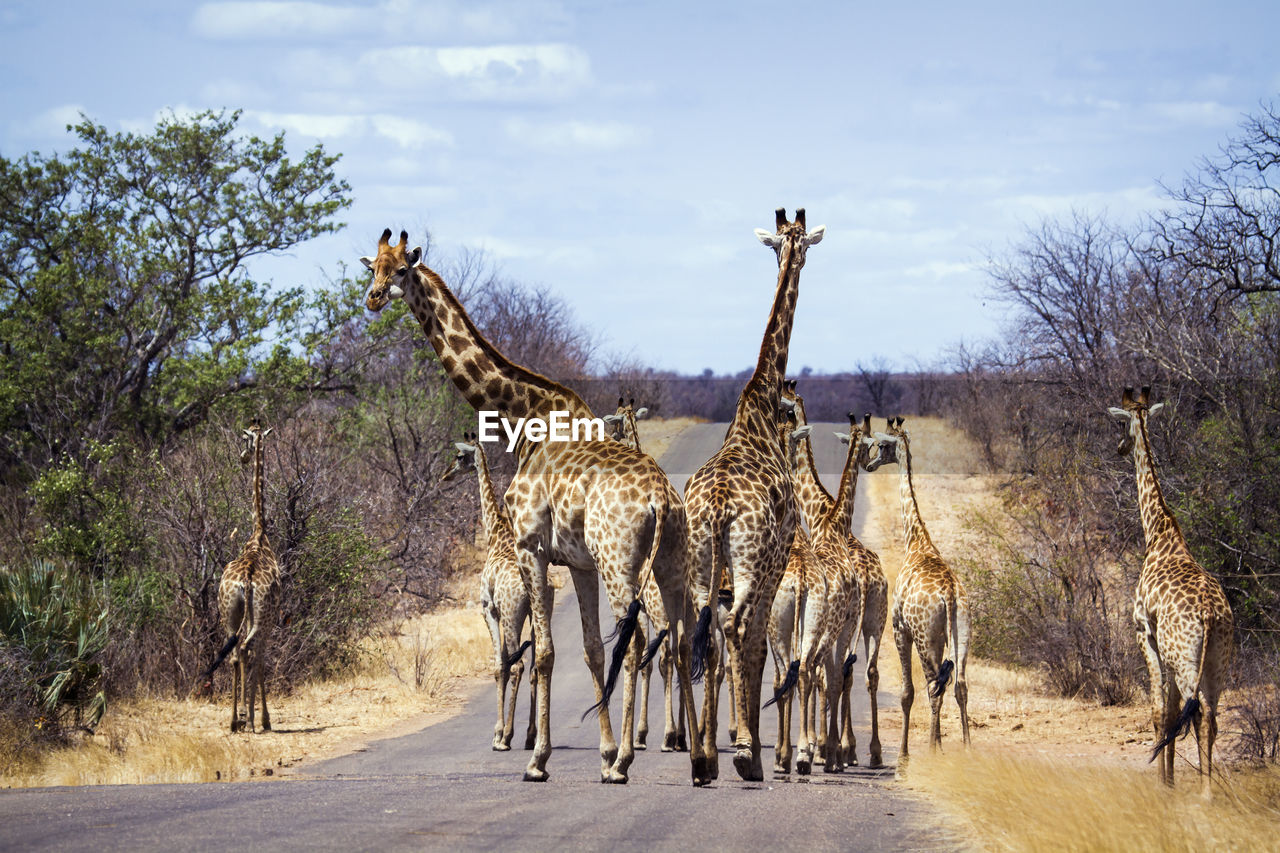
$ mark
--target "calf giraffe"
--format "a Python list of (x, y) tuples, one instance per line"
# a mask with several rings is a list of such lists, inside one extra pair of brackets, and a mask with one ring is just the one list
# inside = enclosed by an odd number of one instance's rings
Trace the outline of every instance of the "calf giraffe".
[[(931, 708), (930, 744), (933, 749), (941, 745), (940, 711), (947, 683), (954, 669), (956, 678), (955, 697), (958, 704), (964, 745), (970, 742), (967, 703), (966, 665), (970, 634), (970, 622), (966, 595), (959, 580), (939, 554), (920, 516), (913, 485), (909, 436), (900, 417), (889, 422), (886, 434), (876, 434), (881, 452), (865, 469), (872, 472), (882, 464), (893, 462), (899, 465), (906, 557), (895, 586), (892, 625), (903, 672), (901, 700), (903, 720), (899, 765), (901, 770), (909, 756), (908, 747), (910, 712), (914, 697), (911, 662), (912, 644), (919, 655), (929, 689)], [(949, 639), (954, 660), (943, 657)]]
[(755, 369), (740, 397), (722, 448), (690, 478), (684, 492), (689, 528), (690, 581), (694, 604), (699, 610), (694, 644), (695, 670), (707, 669), (702, 729), (698, 734), (711, 763), (711, 779), (718, 773), (716, 734), (718, 654), (712, 653), (718, 618), (716, 597), (722, 573), (732, 580), (732, 600), (723, 628), (737, 722), (734, 767), (743, 780), (763, 780), (759, 734), (760, 697), (769, 610), (787, 561), (797, 516), (789, 468), (778, 440), (777, 419), (798, 290), (799, 275), (808, 247), (823, 238), (824, 227), (806, 233), (804, 210), (797, 209), (795, 223), (788, 223), (784, 209), (776, 210), (776, 234), (757, 229), (757, 237), (777, 253), (779, 268), (776, 291)]
[[(524, 672), (523, 651), (530, 644), (520, 645), (520, 638), (530, 610), (529, 597), (519, 570), (511, 524), (494, 491), (486, 455), (480, 442), (455, 442), (457, 454), (453, 465), (441, 478), (444, 483), (471, 469), (477, 472), (483, 523), (487, 542), (487, 555), (481, 575), (481, 604), (492, 639), (498, 714), (491, 748), (500, 751), (509, 751), (513, 735), (518, 689)], [(525, 749), (533, 749), (536, 730), (536, 690), (532, 685), (531, 675), (529, 726), (526, 733)]]
[[(1132, 387), (1123, 390), (1122, 407), (1108, 410), (1116, 417), (1127, 421), (1126, 435), (1119, 450), (1121, 456), (1132, 451), (1135, 462), (1140, 514), (1146, 543), (1144, 563), (1135, 593), (1134, 616), (1138, 644), (1147, 662), (1156, 743), (1151, 760), (1159, 760), (1160, 780), (1173, 785), (1174, 740), (1194, 723), (1203, 795), (1211, 795), (1212, 751), (1217, 732), (1216, 713), (1220, 693), (1234, 654), (1233, 613), (1219, 583), (1199, 565), (1191, 554), (1178, 523), (1164, 500), (1150, 442), (1148, 421), (1164, 404), (1149, 405), (1149, 385), (1134, 398)], [(1179, 699), (1186, 700), (1179, 713)]]
[[(676, 644), (676, 664), (685, 696), (691, 692), (688, 626), (693, 621), (686, 595), (686, 533), (683, 504), (663, 472), (650, 457), (604, 436), (602, 423), (581, 441), (518, 441), (518, 468), (505, 496), (522, 577), (528, 587), (533, 618), (537, 701), (537, 734), (525, 781), (546, 781), (550, 751), (550, 689), (554, 650), (551, 628), (552, 592), (546, 573), (551, 560), (569, 567), (579, 601), (585, 656), (594, 682), (600, 731), (601, 781), (624, 784), (634, 756), (634, 709), (636, 665), (643, 650), (635, 630), (640, 605), (638, 597), (645, 575), (654, 574), (667, 613), (676, 624), (669, 641)], [(403, 299), (419, 322), (446, 372), (473, 409), (497, 411), (510, 420), (563, 413), (568, 422), (595, 422), (591, 410), (576, 393), (509, 360), (481, 335), (440, 275), (419, 262), (421, 248), (407, 251), (408, 233), (393, 247), (389, 228), (380, 239), (376, 256), (361, 260), (374, 274), (365, 305), (378, 312), (392, 299)], [(618, 640), (606, 679), (598, 611), (601, 578), (618, 622)], [(607, 702), (624, 661), (623, 736), (619, 745), (612, 731)], [(692, 776), (699, 785), (707, 778), (707, 758), (697, 746), (691, 752)]]
[(264, 470), (264, 442), (272, 428), (263, 430), (255, 417), (249, 428), (243, 431), (244, 446), (240, 456), (243, 465), (253, 461), (253, 529), (239, 557), (226, 565), (219, 584), (218, 597), (224, 630), (229, 636), (209, 674), (229, 651), (232, 655), (233, 677), (231, 731), (238, 731), (246, 727), (254, 732), (255, 691), (260, 690), (262, 698), (261, 728), (265, 731), (271, 730), (263, 665), (276, 613), (280, 588), (280, 570), (265, 531), (263, 490)]
[[(857, 764), (856, 745), (851, 716), (852, 665), (857, 658), (851, 651), (860, 629), (863, 635), (866, 664), (866, 684), (870, 701), (871, 729), (869, 761), (871, 767), (882, 766), (882, 754), (878, 728), (878, 651), (887, 616), (888, 595), (887, 582), (878, 555), (866, 547), (852, 532), (853, 513), (859, 471), (869, 463), (869, 451), (874, 443), (868, 414), (860, 427), (853, 413), (849, 413), (850, 432), (835, 434), (849, 448), (836, 498), (832, 498), (820, 481), (810, 442), (802, 443), (803, 454), (797, 457), (793, 478), (802, 513), (816, 539), (820, 530), (839, 571), (852, 573), (853, 578), (845, 586), (856, 584), (856, 598), (851, 599), (843, 610), (844, 616), (831, 648), (839, 663), (841, 738), (837, 764)], [(795, 390), (796, 382), (787, 382), (786, 399), (794, 400), (798, 423), (807, 422), (804, 400)], [(825, 712), (835, 714), (836, 708)], [(843, 537), (843, 548), (838, 542)]]

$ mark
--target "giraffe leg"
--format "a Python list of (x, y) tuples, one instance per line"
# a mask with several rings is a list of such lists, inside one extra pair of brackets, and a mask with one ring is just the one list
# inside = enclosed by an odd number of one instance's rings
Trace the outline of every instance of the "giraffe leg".
[(250, 733), (256, 733), (255, 722), (255, 706), (257, 683), (259, 672), (259, 655), (257, 649), (253, 644), (253, 640), (251, 637), (246, 643), (246, 654), (247, 658), (245, 690), (247, 697), (247, 727)]
[(529, 691), (530, 707), (529, 718), (525, 741), (525, 750), (533, 750), (536, 744), (537, 728), (537, 708), (538, 686), (537, 669), (536, 664), (530, 667), (529, 676)]
[(864, 652), (867, 661), (865, 678), (869, 701), (871, 728), (869, 743), (869, 767), (876, 768), (883, 766), (882, 746), (879, 735), (878, 716), (878, 691), (879, 675), (878, 668), (879, 634), (873, 637), (864, 632)]
[[(653, 672), (653, 662), (651, 661), (639, 673), (638, 721), (635, 740), (635, 749), (640, 750), (647, 749), (647, 737), (649, 730), (649, 704), (651, 680)], [(649, 631), (636, 630), (636, 636), (647, 641)]]
[(628, 780), (628, 771), (635, 758), (635, 710), (638, 676), (638, 663), (645, 649), (645, 636), (641, 631), (637, 631), (632, 634), (623, 670), (623, 688), (622, 733), (615, 761), (609, 771), (609, 783), (626, 784)]
[(591, 674), (595, 691), (595, 700), (599, 705), (597, 712), (600, 734), (601, 782), (609, 781), (610, 772), (618, 753), (618, 745), (612, 729), (608, 706), (603, 703), (605, 680), (605, 654), (599, 625), (599, 576), (598, 571), (573, 569), (571, 575), (578, 598), (583, 636), (584, 659)]
[(969, 718), (967, 711), (967, 678), (966, 674), (968, 646), (970, 639), (970, 624), (967, 603), (962, 599), (957, 602), (953, 626), (952, 647), (955, 658), (955, 683), (954, 694), (957, 702), (961, 724), (963, 745), (970, 746)]
[(491, 745), (492, 750), (502, 750), (508, 671), (504, 664), (504, 645), (501, 635), (500, 623), (496, 606), (491, 599), (489, 591), (483, 591), (482, 610), (490, 634), (494, 659), (493, 674), (497, 707), (497, 715)]
[(894, 624), (894, 637), (900, 660), (902, 672), (902, 684), (900, 699), (903, 718), (899, 758), (899, 771), (904, 770), (909, 756), (908, 746), (911, 710), (914, 698), (914, 690), (911, 660), (913, 640), (910, 630), (902, 621), (899, 615), (895, 613)]
[(501, 657), (497, 662), (501, 679), (499, 714), (500, 730), (495, 729), (494, 750), (509, 751), (513, 737), (519, 686), (523, 677), (525, 665), (520, 649), (520, 639), (526, 615), (522, 602), (512, 602), (508, 595), (500, 613), (500, 635)]
[[(766, 654), (766, 625), (767, 617), (762, 608), (747, 607), (745, 623), (747, 630), (741, 641), (740, 665), (743, 669), (739, 682), (739, 695), (735, 697), (738, 708), (740, 727), (734, 763), (740, 777), (747, 781), (763, 781), (764, 777), (759, 734), (759, 719), (764, 661)], [(745, 743), (741, 727), (743, 721), (746, 727)]]
[[(1166, 692), (1163, 668), (1159, 655), (1154, 632), (1142, 613), (1135, 608), (1135, 616), (1137, 643), (1143, 654), (1148, 669), (1149, 679), (1149, 699), (1152, 712), (1152, 723), (1157, 743), (1164, 737), (1166, 723), (1165, 716)], [(1161, 782), (1166, 784), (1170, 781), (1166, 774), (1163, 750), (1156, 757)], [(1172, 747), (1166, 747), (1170, 752)]]
[(796, 770), (799, 775), (810, 775), (812, 767), (815, 741), (813, 716), (810, 710), (814, 699), (813, 682), (813, 675), (808, 661), (801, 660), (796, 690), (798, 694), (798, 703), (801, 710), (801, 729), (798, 736), (796, 763)]
[(664, 734), (662, 752), (675, 751), (678, 747), (677, 741), (679, 733), (683, 731), (683, 721), (681, 710), (672, 704), (676, 693), (673, 682), (674, 672), (673, 656), (670, 652), (669, 644), (665, 643), (659, 651), (658, 666), (663, 686)]
[(262, 731), (271, 731), (271, 726), (270, 717), (267, 705), (267, 694), (265, 664), (266, 638), (260, 636), (260, 656), (258, 683), (261, 695), (262, 708), (261, 717), (261, 727)]
[(843, 771), (843, 763), (840, 753), (841, 749), (840, 722), (840, 696), (843, 690), (842, 665), (842, 657), (833, 650), (823, 656), (822, 664), (825, 672), (824, 689), (824, 703), (828, 709), (828, 716), (825, 720), (826, 740), (824, 773), (838, 773)]
[(230, 728), (232, 732), (238, 732), (244, 727), (240, 716), (241, 704), (241, 695), (243, 675), (243, 659), (240, 649), (236, 648), (233, 652), (232, 667), (232, 696)]
[(553, 606), (553, 591), (548, 582), (547, 573), (548, 563), (547, 552), (534, 540), (521, 538), (518, 542), (517, 551), (522, 578), (529, 592), (533, 624), (535, 658), (531, 682), (536, 681), (537, 726), (532, 755), (524, 775), (524, 781), (542, 782), (550, 778), (545, 766), (551, 753), (550, 738), (550, 699), (551, 677), (555, 655), (551, 629), (551, 618)]

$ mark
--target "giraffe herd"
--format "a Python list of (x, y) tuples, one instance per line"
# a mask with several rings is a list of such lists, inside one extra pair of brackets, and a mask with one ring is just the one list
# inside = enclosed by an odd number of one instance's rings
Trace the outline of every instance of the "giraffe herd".
[[(921, 517), (912, 474), (911, 438), (899, 416), (879, 432), (850, 412), (846, 457), (835, 496), (819, 481), (803, 399), (785, 376), (801, 269), (826, 228), (807, 230), (803, 208), (789, 221), (779, 208), (773, 231), (756, 230), (757, 238), (776, 253), (778, 278), (755, 369), (741, 393), (721, 448), (690, 477), (681, 494), (640, 444), (634, 398), (603, 419), (613, 434), (589, 441), (517, 441), (516, 472), (502, 499), (495, 493), (482, 444), (467, 435), (444, 479), (476, 471), (488, 551), (481, 577), (482, 605), (492, 638), (497, 710), (492, 749), (510, 750), (524, 651), (533, 646), (525, 781), (546, 781), (550, 754), (550, 691), (555, 661), (548, 568), (553, 563), (567, 567), (579, 604), (584, 656), (594, 684), (598, 727), (602, 783), (627, 783), (636, 750), (646, 748), (649, 676), (655, 659), (662, 677), (665, 713), (663, 751), (688, 749), (692, 784), (705, 787), (719, 777), (718, 685), (728, 680), (734, 769), (743, 780), (763, 781), (759, 716), (764, 663), (772, 647), (778, 720), (774, 772), (807, 774), (819, 761), (830, 774), (859, 763), (849, 707), (860, 634), (871, 713), (869, 766), (883, 765), (878, 716), (879, 644), (888, 620), (902, 666), (900, 768), (905, 767), (913, 701), (912, 650), (920, 661), (930, 702), (930, 746), (941, 746), (941, 707), (952, 681), (964, 745), (970, 744), (966, 670), (971, 624), (966, 590), (936, 546)], [(1145, 387), (1137, 397), (1127, 388), (1114, 415), (1129, 422), (1123, 452), (1133, 451), (1147, 552), (1133, 610), (1139, 645), (1147, 660), (1161, 780), (1172, 783), (1173, 738), (1192, 727), (1197, 737), (1203, 790), (1208, 794), (1218, 700), (1233, 653), (1232, 613), (1218, 583), (1195, 562), (1161, 493), (1146, 425), (1156, 410)], [(364, 304), (375, 313), (394, 299), (402, 299), (422, 327), (445, 372), (473, 408), (515, 420), (565, 412), (571, 419), (595, 417), (576, 392), (509, 360), (481, 334), (447, 284), (410, 249), (406, 231), (394, 245), (387, 228), (373, 256), (360, 259), (373, 274)], [(263, 431), (256, 422), (243, 434), (254, 461), (254, 530), (240, 558), (226, 566), (218, 593), (228, 640), (218, 658), (234, 655), (232, 731), (253, 727), (255, 687), (262, 694), (262, 729), (270, 729), (262, 667), (281, 577), (262, 522)], [(852, 520), (858, 473), (898, 465), (906, 557), (891, 597), (879, 557), (855, 537)], [(614, 649), (608, 661), (598, 615), (601, 583), (616, 624)], [(621, 731), (615, 735), (609, 707), (618, 679), (622, 679)], [(792, 705), (800, 708), (798, 739), (792, 743)], [(635, 708), (638, 683), (642, 710), (637, 730)], [(700, 708), (692, 689), (703, 682)], [(531, 638), (520, 643), (526, 620)]]

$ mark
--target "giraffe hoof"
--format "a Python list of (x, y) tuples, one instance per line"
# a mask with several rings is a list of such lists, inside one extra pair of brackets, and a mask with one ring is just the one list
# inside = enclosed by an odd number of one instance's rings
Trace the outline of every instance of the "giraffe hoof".
[(549, 773), (544, 770), (527, 769), (524, 774), (523, 781), (528, 782), (546, 782), (549, 778)]
[(647, 751), (647, 745), (642, 741), (638, 741), (633, 745), (634, 750), (639, 751)]
[(799, 758), (796, 762), (796, 772), (800, 775), (807, 776), (811, 774), (812, 768), (812, 761), (807, 758)]
[(676, 739), (676, 751), (683, 752), (687, 752), (689, 749), (686, 736), (683, 734), (679, 734)]
[(601, 780), (602, 784), (616, 784), (623, 785), (627, 784), (629, 780), (627, 776), (614, 770), (610, 770), (607, 774), (602, 774)]
[(735, 768), (741, 778), (746, 781), (763, 781), (763, 773), (757, 772), (754, 766), (754, 757), (751, 749), (741, 749), (736, 752), (733, 760)]
[(500, 741), (492, 743), (492, 751), (509, 751), (511, 747), (507, 744)]

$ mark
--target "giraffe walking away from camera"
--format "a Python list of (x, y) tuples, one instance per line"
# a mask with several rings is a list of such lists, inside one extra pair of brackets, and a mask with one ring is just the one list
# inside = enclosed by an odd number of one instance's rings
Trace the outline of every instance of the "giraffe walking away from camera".
[(1158, 762), (1161, 782), (1173, 785), (1174, 740), (1193, 726), (1196, 739), (1203, 796), (1211, 796), (1212, 753), (1217, 731), (1217, 704), (1234, 655), (1233, 614), (1221, 586), (1192, 556), (1177, 521), (1164, 498), (1151, 446), (1148, 421), (1164, 404), (1149, 405), (1150, 387), (1143, 387), (1135, 398), (1132, 387), (1123, 390), (1122, 407), (1108, 410), (1128, 423), (1125, 438), (1118, 452), (1122, 455), (1132, 452), (1135, 463), (1139, 507), (1146, 545), (1143, 566), (1135, 593), (1134, 618), (1138, 643), (1148, 667), (1155, 739), (1152, 760)]
[(264, 665), (280, 596), (280, 570), (266, 534), (263, 491), (265, 440), (272, 430), (263, 430), (256, 417), (243, 433), (244, 446), (240, 462), (253, 464), (252, 496), (253, 506), (253, 529), (239, 557), (226, 565), (219, 583), (218, 600), (224, 629), (228, 638), (217, 658), (206, 674), (207, 679), (229, 653), (233, 670), (232, 706), (230, 727), (232, 733), (246, 728), (254, 732), (255, 693), (260, 691), (262, 700), (261, 727), (264, 732), (271, 729), (264, 670)]
[(824, 227), (806, 232), (804, 209), (797, 209), (795, 222), (788, 222), (783, 208), (776, 211), (776, 233), (757, 230), (757, 237), (777, 253), (779, 269), (776, 289), (755, 370), (740, 396), (722, 448), (690, 478), (684, 494), (689, 528), (690, 582), (698, 619), (694, 641), (695, 671), (706, 671), (701, 731), (696, 734), (711, 763), (704, 784), (719, 775), (716, 736), (718, 651), (713, 650), (719, 618), (716, 598), (722, 575), (730, 578), (732, 598), (723, 627), (736, 725), (734, 765), (741, 779), (762, 781), (759, 728), (760, 697), (770, 608), (787, 563), (797, 517), (789, 467), (779, 442), (777, 421), (800, 276), (808, 247), (823, 238)]
[[(834, 629), (837, 633), (823, 644), (831, 656), (824, 674), (836, 680), (824, 688), (824, 706), (838, 697), (840, 706), (831, 705), (822, 712), (831, 721), (819, 731), (822, 759), (828, 762), (828, 771), (838, 771), (842, 766), (857, 764), (851, 705), (852, 669), (857, 657), (853, 650), (859, 631), (864, 635), (867, 689), (870, 695), (871, 727), (869, 762), (873, 768), (883, 765), (878, 726), (878, 657), (880, 641), (887, 618), (888, 595), (887, 583), (879, 557), (852, 534), (853, 514), (859, 472), (869, 463), (870, 448), (874, 445), (869, 414), (860, 427), (854, 414), (849, 412), (850, 432), (835, 434), (848, 448), (836, 497), (832, 497), (821, 483), (810, 441), (802, 442), (794, 462), (793, 479), (801, 512), (833, 575), (840, 582), (831, 587), (838, 593), (839, 617)], [(796, 392), (796, 382), (787, 382), (785, 399), (793, 401), (798, 423), (808, 422), (803, 397)], [(835, 729), (836, 713), (839, 717), (840, 747), (825, 743)]]
[[(502, 751), (510, 750), (514, 729), (518, 690), (524, 671), (523, 652), (533, 641), (519, 642), (530, 611), (529, 595), (519, 570), (511, 524), (494, 491), (486, 455), (482, 445), (470, 435), (467, 441), (455, 443), (457, 453), (453, 466), (442, 476), (442, 482), (450, 481), (471, 469), (477, 473), (483, 526), (486, 534), (487, 552), (481, 575), (481, 605), (492, 640), (497, 703), (497, 715), (491, 749)], [(536, 732), (536, 690), (531, 672), (529, 722), (526, 732), (525, 749), (533, 749)]]
[[(955, 681), (954, 694), (958, 705), (964, 745), (970, 744), (967, 698), (966, 664), (970, 637), (970, 620), (966, 594), (959, 580), (938, 552), (920, 516), (912, 478), (912, 463), (909, 435), (900, 417), (889, 422), (886, 434), (876, 434), (880, 454), (865, 469), (872, 472), (882, 464), (896, 462), (900, 470), (900, 494), (903, 512), (906, 558), (895, 585), (892, 621), (894, 637), (902, 667), (902, 700), (903, 724), (899, 763), (901, 770), (909, 756), (908, 745), (910, 713), (914, 698), (911, 658), (913, 644), (920, 658), (929, 692), (931, 708), (930, 747), (941, 747), (940, 712), (947, 684), (954, 672)], [(944, 658), (949, 640), (954, 659)]]
[[(688, 625), (692, 622), (686, 592), (686, 533), (683, 504), (663, 472), (650, 457), (607, 437), (601, 429), (578, 441), (517, 442), (518, 469), (505, 495), (521, 574), (529, 590), (534, 632), (534, 661), (537, 701), (537, 734), (525, 781), (546, 781), (550, 751), (550, 686), (555, 653), (551, 630), (552, 592), (546, 572), (551, 561), (568, 566), (579, 601), (585, 657), (594, 682), (597, 702), (588, 712), (596, 711), (600, 728), (601, 782), (625, 783), (634, 757), (634, 708), (637, 665), (643, 650), (636, 626), (644, 577), (652, 573), (674, 627), (669, 640), (675, 645), (676, 667), (686, 696), (691, 689)], [(421, 325), (448, 376), (474, 409), (497, 411), (511, 421), (563, 412), (570, 423), (595, 418), (586, 403), (572, 390), (510, 361), (482, 336), (439, 274), (420, 263), (421, 249), (407, 250), (407, 232), (392, 246), (390, 228), (381, 236), (376, 256), (361, 259), (374, 272), (365, 307), (378, 312), (392, 299), (402, 298)], [(602, 579), (616, 620), (618, 640), (607, 673), (597, 610)], [(624, 673), (623, 738), (615, 739), (607, 705), (619, 672)], [(699, 779), (706, 760), (700, 749), (691, 753), (694, 779)]]
[[(684, 701), (674, 689), (674, 663), (668, 647), (662, 640), (669, 634), (669, 625), (657, 586), (651, 575), (646, 580), (641, 591), (643, 606), (641, 621), (646, 637), (652, 628), (654, 635), (642, 659), (639, 693), (639, 719), (636, 737), (636, 749), (646, 749), (649, 728), (648, 713), (654, 649), (658, 650), (658, 665), (664, 693), (664, 732), (662, 752), (688, 750), (684, 714), (679, 703)], [(647, 406), (636, 409), (634, 397), (627, 401), (619, 397), (616, 413), (603, 417), (615, 439), (643, 453), (637, 421), (648, 416)]]

